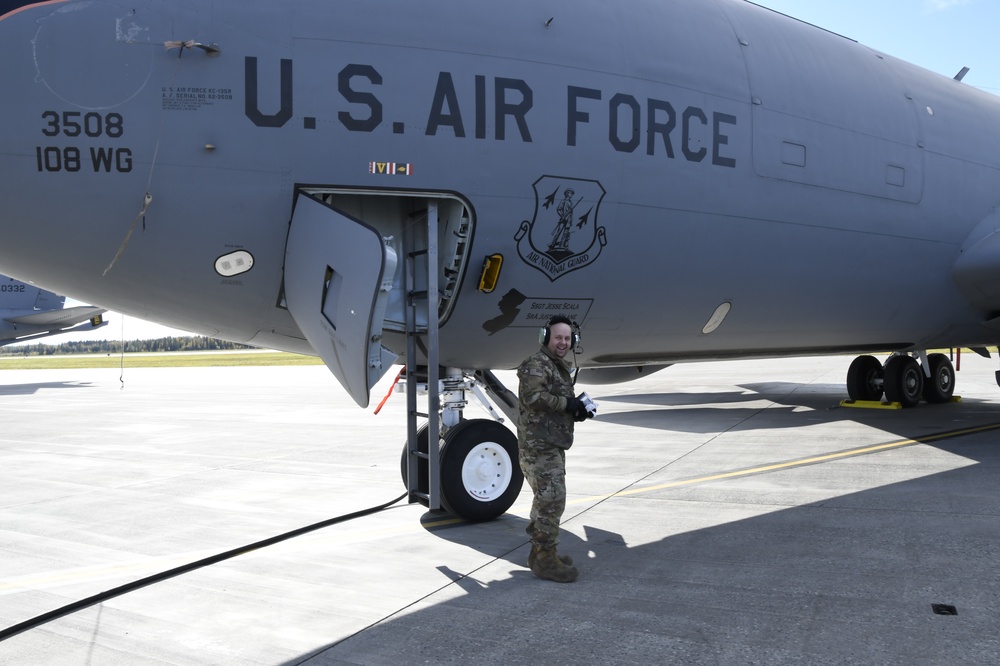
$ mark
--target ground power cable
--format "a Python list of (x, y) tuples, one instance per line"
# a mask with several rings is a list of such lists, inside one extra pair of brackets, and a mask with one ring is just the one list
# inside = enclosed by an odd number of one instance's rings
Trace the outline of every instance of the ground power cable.
[(6, 628), (0, 631), (0, 642), (26, 631), (97, 604), (150, 585), (260, 549), (339, 523), (370, 515), (386, 509), (406, 498), (408, 493), (404, 494), (384, 504), (328, 519), (272, 537), (164, 571), (105, 591), (69, 604)]

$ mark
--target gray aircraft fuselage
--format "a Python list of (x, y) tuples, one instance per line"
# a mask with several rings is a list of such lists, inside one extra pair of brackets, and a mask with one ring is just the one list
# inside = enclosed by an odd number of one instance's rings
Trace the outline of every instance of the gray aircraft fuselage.
[[(413, 214), (432, 201), (441, 207), (440, 365), (467, 368), (511, 368), (534, 349), (535, 330), (557, 313), (582, 323), (584, 367), (623, 366), (730, 357), (993, 345), (1000, 337), (990, 321), (1000, 308), (1000, 131), (1000, 99), (756, 5), (736, 0), (510, 2), (506, 3), (294, 0), (67, 0), (0, 3), (3, 112), (0, 127), (0, 271), (123, 313), (212, 336), (295, 352), (314, 352), (285, 302), (286, 247), (300, 189), (398, 243)], [(402, 354), (400, 281), (396, 278), (387, 306), (384, 345)], [(484, 259), (497, 254), (504, 259), (494, 289), (479, 289)]]

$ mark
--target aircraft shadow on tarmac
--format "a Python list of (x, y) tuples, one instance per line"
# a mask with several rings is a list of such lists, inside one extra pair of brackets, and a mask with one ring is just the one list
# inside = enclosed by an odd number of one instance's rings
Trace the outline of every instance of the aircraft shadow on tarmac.
[[(587, 513), (568, 519), (560, 550), (574, 556), (582, 571), (579, 582), (567, 586), (538, 580), (523, 566), (527, 553), (522, 518), (508, 516), (490, 523), (434, 528), (435, 535), (509, 562), (511, 578), (489, 583), (439, 565), (443, 581), (452, 580), (465, 594), (372, 627), (344, 640), (285, 664), (399, 663), (409, 655), (424, 663), (520, 664), (529, 653), (535, 663), (666, 663), (673, 657), (692, 663), (988, 663), (1000, 646), (995, 634), (1000, 582), (995, 574), (1000, 498), (994, 493), (1000, 450), (982, 437), (959, 439), (936, 446), (980, 464), (794, 506), (676, 534), (651, 543), (631, 546), (621, 534), (587, 524)], [(623, 502), (619, 508), (631, 520), (687, 523), (698, 512), (733, 509), (746, 501), (746, 493), (719, 484), (665, 492), (646, 506)], [(935, 614), (934, 605), (955, 607), (954, 618)]]
[[(892, 456), (853, 458), (838, 465), (814, 464), (738, 482), (714, 481), (653, 491), (645, 496), (612, 498), (596, 510), (569, 506), (559, 551), (573, 555), (582, 572), (578, 582), (568, 586), (537, 580), (524, 565), (528, 550), (523, 518), (509, 515), (488, 523), (429, 527), (436, 536), (485, 553), (510, 566), (510, 578), (491, 582), (438, 565), (443, 581), (451, 581), (464, 592), (403, 616), (397, 616), (286, 664), (400, 663), (408, 658), (426, 663), (522, 664), (529, 654), (533, 663), (667, 663), (677, 658), (689, 663), (840, 663), (943, 664), (992, 662), (1000, 647), (994, 628), (1000, 613), (1000, 581), (994, 568), (1000, 552), (1000, 493), (996, 493), (1000, 456), (994, 435), (988, 432), (937, 441), (930, 466), (904, 448)], [(826, 410), (837, 390), (784, 391), (796, 385), (749, 385), (746, 401), (778, 396), (787, 406), (821, 406), (826, 419), (883, 419), (882, 428), (900, 412), (858, 412), (846, 409)], [(623, 532), (641, 534), (656, 524), (672, 535), (635, 546), (608, 526), (620, 517)], [(689, 405), (684, 393), (659, 396), (626, 396), (623, 402)], [(677, 428), (676, 410), (653, 410), (645, 427)], [(797, 413), (780, 409), (779, 419), (798, 422)], [(614, 415), (635, 426), (636, 412)], [(917, 409), (962, 408), (958, 403)], [(907, 465), (915, 457), (922, 461), (911, 470)], [(428, 521), (440, 520), (440, 514), (425, 514)], [(733, 403), (739, 394), (722, 394)]]
[[(724, 430), (746, 430), (802, 427), (824, 422), (850, 421), (878, 428), (902, 437), (919, 437), (945, 418), (950, 422), (976, 411), (978, 416), (1000, 420), (1000, 404), (984, 413), (983, 407), (995, 404), (981, 400), (964, 398), (962, 402), (933, 405), (921, 402), (917, 407), (905, 410), (888, 410), (841, 407), (840, 402), (848, 397), (842, 384), (799, 384), (791, 381), (741, 384), (742, 392), (676, 393), (593, 396), (597, 402), (649, 405), (655, 408), (599, 414), (598, 419), (604, 422), (629, 426), (692, 433), (706, 433)], [(745, 407), (729, 407), (740, 402), (758, 404)]]
[(67, 389), (90, 388), (96, 385), (90, 382), (79, 382), (72, 381), (68, 382), (49, 382), (17, 384), (0, 384), (0, 399), (4, 396), (15, 396), (32, 395), (37, 393), (42, 390), (57, 389)]

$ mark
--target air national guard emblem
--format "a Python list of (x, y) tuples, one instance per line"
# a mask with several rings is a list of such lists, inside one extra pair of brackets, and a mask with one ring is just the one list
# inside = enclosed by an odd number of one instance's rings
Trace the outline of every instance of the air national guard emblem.
[(585, 267), (597, 259), (607, 242), (605, 228), (597, 226), (598, 211), (605, 191), (598, 181), (550, 176), (542, 176), (533, 185), (536, 205), (532, 222), (522, 221), (515, 237), (521, 259), (544, 273), (553, 281), (572, 271)]

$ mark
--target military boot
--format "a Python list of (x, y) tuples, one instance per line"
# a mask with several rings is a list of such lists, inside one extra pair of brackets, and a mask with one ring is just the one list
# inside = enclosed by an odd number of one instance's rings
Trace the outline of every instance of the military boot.
[[(540, 548), (533, 543), (528, 558), (527, 565), (529, 569), (533, 569), (536, 558)], [(558, 559), (564, 564), (570, 566), (573, 564), (573, 558), (569, 555), (557, 555)]]
[(577, 569), (562, 562), (557, 555), (555, 549), (548, 548), (546, 549), (539, 549), (534, 560), (531, 570), (537, 577), (544, 579), (562, 583), (567, 583), (575, 581), (579, 574)]

